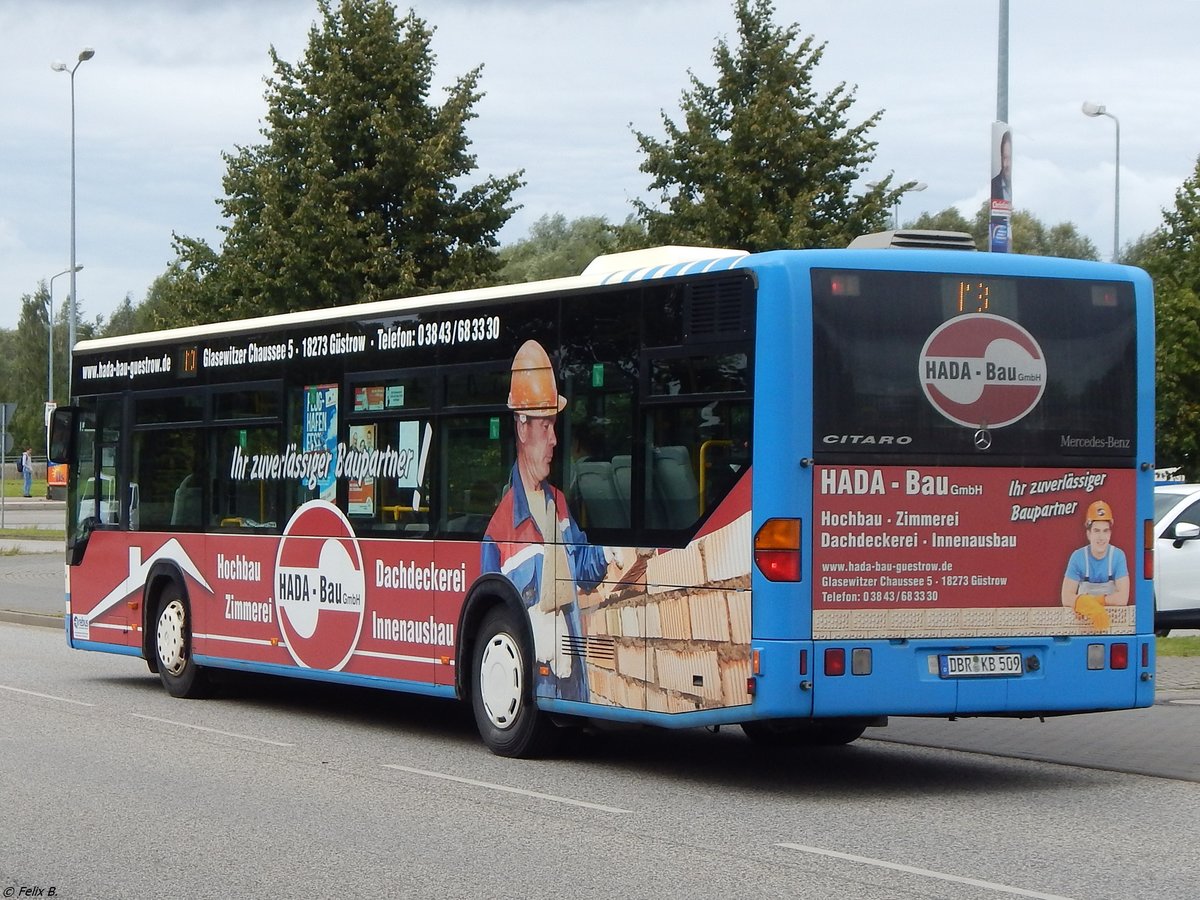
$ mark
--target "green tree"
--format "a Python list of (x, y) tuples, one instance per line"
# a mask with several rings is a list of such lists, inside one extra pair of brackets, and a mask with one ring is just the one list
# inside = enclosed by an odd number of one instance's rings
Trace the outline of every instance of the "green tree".
[[(1048, 227), (1032, 213), (1025, 210), (1015, 210), (1011, 218), (1012, 252), (1029, 255), (1038, 255), (1093, 260), (1099, 260), (1098, 250), (1090, 239), (1080, 234), (1074, 223), (1064, 222)], [(980, 249), (987, 249), (990, 220), (990, 203), (985, 201), (976, 214), (973, 231)]]
[[(1074, 223), (1064, 222), (1048, 227), (1031, 212), (1018, 210), (1012, 215), (1013, 253), (1094, 260), (1099, 258), (1097, 249), (1090, 239), (1080, 234)], [(973, 220), (968, 220), (953, 206), (938, 213), (924, 213), (908, 224), (907, 228), (957, 231), (971, 233), (979, 250), (986, 250), (989, 245), (990, 204), (985, 202), (977, 212)]]
[(863, 194), (854, 194), (855, 184), (873, 159), (876, 145), (866, 134), (881, 120), (882, 110), (853, 126), (848, 119), (855, 92), (843, 82), (823, 96), (814, 88), (814, 74), (826, 48), (811, 36), (801, 38), (798, 26), (778, 27), (772, 23), (774, 8), (771, 0), (734, 0), (739, 43), (733, 48), (719, 40), (714, 52), (718, 81), (710, 86), (689, 71), (690, 88), (682, 95), (683, 125), (678, 125), (663, 112), (664, 140), (634, 130), (644, 160), (639, 169), (652, 176), (650, 191), (658, 191), (663, 210), (637, 199), (633, 202), (654, 243), (685, 243), (735, 247), (753, 251), (783, 248), (846, 246), (853, 237), (884, 228), (891, 209), (909, 185), (892, 186), (890, 177)]
[[(12, 420), (7, 426), (14, 439), (14, 453), (31, 446), (37, 452), (45, 446), (44, 406), (48, 389), (48, 291), (44, 280), (35, 292), (22, 297), (19, 317), (4, 369), (4, 382), (10, 395), (2, 399), (18, 403)], [(61, 377), (55, 372), (55, 396), (61, 399), (67, 395), (65, 353), (55, 357), (61, 368)]]
[(135, 305), (128, 293), (123, 300), (106, 320), (98, 321), (96, 330), (98, 335), (104, 337), (113, 337), (134, 334), (149, 330), (153, 330), (154, 326), (149, 323), (145, 304)]
[(626, 248), (631, 228), (634, 241), (644, 240), (644, 235), (634, 223), (627, 222), (624, 226), (613, 226), (602, 216), (585, 216), (569, 221), (561, 214), (547, 214), (538, 219), (530, 228), (529, 236), (501, 249), (499, 254), (503, 264), (499, 279), (507, 284), (577, 275), (597, 256)]
[[(947, 231), (975, 234), (975, 225), (964, 216), (955, 207), (949, 207), (937, 213), (924, 212), (905, 227), (911, 229)], [(976, 245), (979, 246), (979, 240), (976, 235)]]
[(1154, 279), (1156, 316), (1156, 416), (1157, 432), (1156, 465), (1160, 467), (1181, 467), (1190, 482), (1200, 479), (1200, 357), (1200, 162), (1199, 158), (1192, 174), (1176, 192), (1174, 205), (1164, 211), (1163, 226), (1139, 244), (1136, 250), (1144, 255), (1139, 261)]
[(307, 51), (299, 64), (287, 63), (271, 48), (274, 77), (268, 79), (265, 142), (226, 155), (223, 240), (219, 253), (199, 239), (176, 236), (177, 264), (162, 287), (185, 320), (198, 321), (333, 306), (394, 296), (473, 286), (492, 280), (499, 266), (496, 234), (513, 212), (512, 195), (521, 184), (520, 172), (462, 187), (476, 165), (465, 130), (480, 97), (480, 66), (455, 81), (441, 106), (429, 103), (434, 69), (431, 28), (412, 12), (399, 21), (389, 0), (319, 0), (320, 21), (310, 29)]

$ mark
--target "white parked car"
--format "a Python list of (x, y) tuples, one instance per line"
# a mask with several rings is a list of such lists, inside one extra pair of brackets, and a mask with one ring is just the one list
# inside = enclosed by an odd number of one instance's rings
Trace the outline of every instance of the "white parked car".
[(1200, 484), (1171, 483), (1156, 486), (1154, 503), (1155, 567), (1154, 579), (1156, 604), (1155, 631), (1162, 636), (1174, 628), (1200, 628)]

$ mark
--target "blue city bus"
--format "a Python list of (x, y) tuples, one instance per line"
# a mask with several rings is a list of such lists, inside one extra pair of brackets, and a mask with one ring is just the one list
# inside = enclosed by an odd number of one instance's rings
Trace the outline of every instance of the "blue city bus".
[(971, 252), (935, 235), (875, 235), (845, 249), (753, 253), (677, 246), (597, 258), (581, 276), (81, 342), (73, 353), (73, 404), (55, 412), (53, 458), (68, 465), (68, 642), (73, 648), (141, 656), (174, 697), (204, 696), (218, 668), (429, 694), (470, 703), (486, 746), (508, 757), (547, 753), (563, 730), (597, 720), (674, 727), (739, 725), (752, 740), (772, 744), (846, 744), (892, 717), (1044, 716), (1149, 706), (1153, 700), (1153, 307), (1150, 280), (1138, 269), (1093, 262)]

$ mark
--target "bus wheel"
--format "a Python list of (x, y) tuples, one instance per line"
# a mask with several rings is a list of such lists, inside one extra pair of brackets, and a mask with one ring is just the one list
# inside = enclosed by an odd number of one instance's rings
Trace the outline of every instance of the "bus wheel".
[(538, 710), (533, 698), (532, 670), (522, 630), (511, 611), (505, 607), (496, 607), (485, 616), (477, 636), (472, 661), (472, 706), (478, 730), (486, 746), (495, 754), (508, 757), (525, 758), (540, 756), (552, 749), (556, 728), (547, 715)]
[(180, 698), (197, 698), (206, 695), (208, 687), (206, 673), (195, 663), (191, 653), (191, 629), (188, 608), (181, 589), (173, 584), (164, 591), (160, 601), (155, 626), (155, 651), (160, 679), (170, 695)]

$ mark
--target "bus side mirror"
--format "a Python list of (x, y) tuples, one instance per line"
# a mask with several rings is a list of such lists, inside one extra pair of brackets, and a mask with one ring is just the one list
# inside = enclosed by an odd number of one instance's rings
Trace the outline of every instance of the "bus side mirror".
[(58, 407), (53, 412), (51, 420), (47, 451), (49, 462), (54, 464), (65, 463), (69, 458), (72, 438), (75, 434), (78, 408), (74, 407)]

